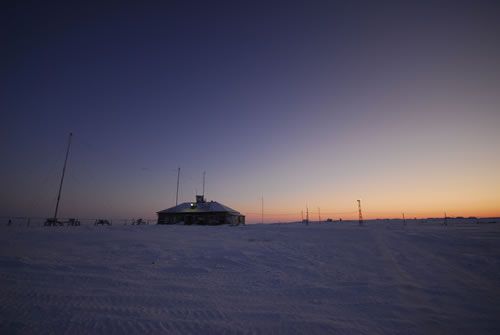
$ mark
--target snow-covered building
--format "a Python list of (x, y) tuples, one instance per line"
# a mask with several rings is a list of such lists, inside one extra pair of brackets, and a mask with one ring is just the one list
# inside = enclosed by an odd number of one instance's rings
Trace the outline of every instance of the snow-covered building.
[(183, 223), (188, 225), (192, 224), (209, 225), (232, 224), (245, 224), (245, 216), (239, 212), (215, 201), (205, 201), (204, 197), (200, 195), (196, 195), (196, 202), (186, 202), (170, 208), (157, 212), (158, 216), (158, 224), (174, 224)]

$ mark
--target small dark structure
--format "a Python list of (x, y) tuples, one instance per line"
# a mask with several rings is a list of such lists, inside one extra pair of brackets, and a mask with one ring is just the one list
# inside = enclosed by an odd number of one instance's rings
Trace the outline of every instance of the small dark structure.
[(111, 226), (112, 225), (111, 221), (110, 221), (106, 219), (96, 219), (94, 225), (100, 225), (104, 226), (105, 225)]
[(66, 222), (68, 226), (80, 226), (81, 224), (79, 220), (74, 218), (69, 218), (67, 222)]
[(55, 218), (47, 218), (45, 222), (44, 221), (44, 226), (63, 226), (63, 222), (59, 221)]
[[(54, 218), (47, 218), (45, 222), (44, 221), (44, 226), (64, 226), (64, 224), (67, 224), (67, 226), (80, 226), (81, 224), (79, 220), (74, 218), (70, 218), (66, 221), (59, 221), (58, 219)], [(28, 220), (28, 224), (29, 226), (29, 222)]]
[(144, 225), (149, 224), (149, 221), (147, 221), (141, 218), (140, 218), (136, 220), (133, 220), (132, 225)]
[(196, 195), (196, 202), (186, 202), (170, 208), (157, 212), (158, 216), (158, 224), (184, 224), (189, 225), (193, 224), (206, 225), (210, 225), (233, 224), (231, 225), (245, 224), (245, 216), (233, 209), (214, 201), (207, 202), (202, 195)]

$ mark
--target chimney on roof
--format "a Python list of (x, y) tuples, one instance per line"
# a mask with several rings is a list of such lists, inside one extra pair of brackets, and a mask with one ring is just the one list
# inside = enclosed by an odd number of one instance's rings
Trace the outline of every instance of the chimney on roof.
[(205, 200), (203, 195), (196, 195), (196, 203), (205, 203)]

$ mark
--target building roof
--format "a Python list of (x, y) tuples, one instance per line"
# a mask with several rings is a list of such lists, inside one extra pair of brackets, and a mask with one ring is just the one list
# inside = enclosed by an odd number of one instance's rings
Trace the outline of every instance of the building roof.
[(219, 203), (215, 201), (210, 201), (208, 202), (185, 202), (173, 207), (157, 212), (158, 214), (165, 213), (212, 213), (210, 212), (217, 213), (226, 212), (235, 215), (243, 215), (237, 211)]

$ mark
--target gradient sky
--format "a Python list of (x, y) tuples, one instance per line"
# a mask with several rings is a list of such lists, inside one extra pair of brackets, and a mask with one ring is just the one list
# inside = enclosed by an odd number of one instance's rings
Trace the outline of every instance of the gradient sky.
[(181, 167), (181, 201), (191, 201), (201, 191), (203, 170), (207, 173), (206, 194), (210, 200), (217, 200), (246, 214), (248, 222), (260, 221), (261, 195), (264, 199), (266, 222), (297, 219), (307, 203), (314, 217), (319, 206), (323, 217), (354, 218), (357, 198), (362, 200), (366, 218), (399, 217), (401, 212), (418, 217), (450, 215), (500, 216), (500, 6), (497, 1), (395, 1), (163, 1), (125, 5), (120, 2), (76, 4), (15, 1), (1, 8), (2, 54), (0, 85), (0, 107), (1, 113), (0, 216), (52, 216), (68, 133), (75, 132), (60, 212), (61, 217), (155, 217), (155, 212), (175, 204), (176, 168)]

